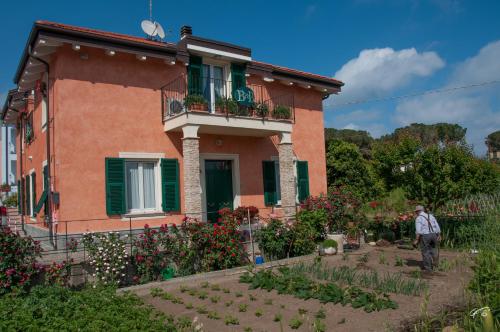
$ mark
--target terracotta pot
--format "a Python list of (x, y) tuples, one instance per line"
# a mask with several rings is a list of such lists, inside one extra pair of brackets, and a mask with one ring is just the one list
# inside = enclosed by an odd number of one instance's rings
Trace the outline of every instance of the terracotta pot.
[(205, 104), (199, 104), (195, 103), (190, 106), (190, 109), (193, 111), (201, 111), (206, 112), (208, 110), (208, 106)]

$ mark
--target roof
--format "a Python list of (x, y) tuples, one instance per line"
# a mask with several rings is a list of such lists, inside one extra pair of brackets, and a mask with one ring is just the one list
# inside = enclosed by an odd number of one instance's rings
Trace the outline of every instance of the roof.
[[(94, 42), (107, 43), (114, 45), (133, 47), (136, 49), (142, 49), (146, 51), (153, 51), (157, 53), (165, 53), (165, 55), (179, 54), (183, 52), (181, 41), (177, 44), (168, 42), (157, 41), (141, 37), (99, 30), (42, 20), (38, 20), (34, 24), (26, 45), (14, 79), (14, 83), (18, 84), (25, 63), (29, 56), (29, 49), (34, 43), (40, 33), (45, 34), (47, 33), (68, 36), (77, 40), (83, 38), (88, 41)], [(277, 74), (309, 80), (313, 82), (334, 86), (339, 88), (345, 84), (334, 78), (306, 72), (298, 70), (257, 61), (252, 61), (252, 63), (263, 67), (267, 67)], [(202, 39), (207, 42), (219, 43), (231, 47), (237, 47), (233, 45), (192, 36), (194, 38)]]

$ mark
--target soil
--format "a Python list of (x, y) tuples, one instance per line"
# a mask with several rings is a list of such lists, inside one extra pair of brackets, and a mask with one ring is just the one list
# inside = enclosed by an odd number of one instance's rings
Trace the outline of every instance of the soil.
[[(190, 317), (191, 321), (195, 316), (203, 325), (203, 331), (243, 331), (247, 327), (251, 327), (253, 331), (281, 331), (280, 323), (273, 321), (275, 314), (282, 314), (282, 331), (293, 331), (289, 325), (291, 319), (298, 316), (303, 322), (302, 326), (294, 331), (313, 331), (314, 314), (321, 308), (326, 312), (326, 318), (322, 320), (326, 325), (326, 331), (376, 331), (403, 330), (402, 323), (418, 318), (422, 313), (422, 307), (426, 306), (429, 314), (437, 313), (444, 307), (463, 301), (463, 291), (472, 275), (470, 259), (462, 254), (454, 252), (441, 251), (440, 259), (448, 262), (444, 271), (440, 271), (428, 276), (422, 276), (429, 286), (428, 298), (424, 295), (417, 297), (391, 293), (389, 297), (398, 303), (399, 308), (395, 310), (389, 309), (378, 312), (367, 313), (360, 309), (355, 309), (349, 306), (323, 304), (313, 299), (305, 301), (289, 295), (279, 295), (274, 291), (268, 292), (264, 290), (249, 290), (247, 284), (238, 283), (239, 275), (220, 277), (209, 277), (205, 280), (181, 284), (167, 282), (160, 285), (162, 289), (182, 299), (185, 304), (176, 304), (158, 297), (154, 298), (149, 294), (142, 296), (146, 302), (167, 314)], [(364, 246), (361, 250), (343, 255), (323, 257), (322, 262), (330, 266), (339, 266), (346, 265), (367, 271), (376, 270), (381, 275), (400, 272), (410, 279), (420, 268), (421, 256), (419, 251), (400, 249), (394, 246), (384, 248)], [(180, 285), (206, 291), (208, 295), (205, 300), (180, 291)], [(221, 316), (219, 320), (209, 319), (206, 314), (196, 313), (196, 306), (204, 305), (208, 311), (215, 311)], [(225, 325), (224, 318), (227, 314), (239, 319), (239, 325)], [(239, 304), (248, 304), (247, 312), (239, 312)], [(397, 256), (404, 260), (404, 266), (395, 266)], [(212, 303), (210, 298), (217, 295), (221, 299), (216, 303)], [(259, 318), (255, 314), (257, 309), (263, 310), (263, 315)], [(202, 281), (210, 282), (208, 288), (201, 288)], [(210, 285), (219, 285), (221, 290), (211, 290)], [(186, 303), (192, 303), (194, 309), (186, 309)], [(299, 316), (299, 309), (304, 309), (308, 312)], [(222, 288), (230, 289), (230, 293), (223, 293)], [(224, 304), (230, 301), (234, 301), (229, 307)], [(241, 292), (243, 296), (237, 297), (236, 292)], [(368, 254), (366, 262), (361, 258)], [(256, 300), (251, 300), (252, 295)]]

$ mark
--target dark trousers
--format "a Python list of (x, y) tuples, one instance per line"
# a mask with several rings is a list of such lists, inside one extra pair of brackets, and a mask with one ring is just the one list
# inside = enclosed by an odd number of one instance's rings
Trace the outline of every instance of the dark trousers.
[(423, 260), (423, 266), (424, 270), (431, 271), (438, 266), (439, 262), (439, 243), (437, 234), (425, 234), (421, 236), (421, 249)]

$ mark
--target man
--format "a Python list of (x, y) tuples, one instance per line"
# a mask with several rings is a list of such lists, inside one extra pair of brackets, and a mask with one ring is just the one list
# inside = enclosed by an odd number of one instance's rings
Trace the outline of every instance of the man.
[(432, 270), (438, 266), (439, 254), (439, 242), (441, 241), (440, 228), (434, 216), (429, 213), (425, 213), (423, 206), (417, 205), (414, 212), (416, 216), (415, 222), (416, 230), (416, 238), (413, 243), (415, 247), (420, 243), (423, 261), (423, 265), (424, 271), (432, 272)]

